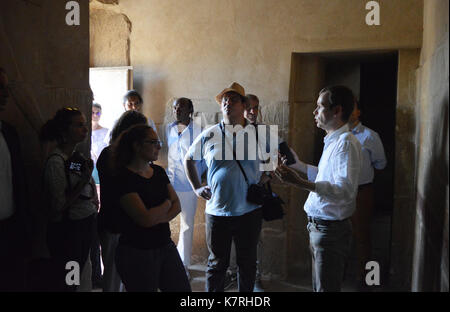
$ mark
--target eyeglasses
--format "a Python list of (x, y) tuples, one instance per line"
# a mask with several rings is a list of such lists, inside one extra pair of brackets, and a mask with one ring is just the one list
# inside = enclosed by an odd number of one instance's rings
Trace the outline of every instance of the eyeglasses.
[(163, 143), (162, 141), (158, 140), (146, 140), (142, 142), (145, 144), (153, 144), (151, 145), (162, 147)]
[(92, 112), (92, 115), (100, 116), (101, 114), (101, 112)]
[(78, 108), (70, 107), (66, 107), (63, 109), (67, 110), (72, 111), (78, 111)]

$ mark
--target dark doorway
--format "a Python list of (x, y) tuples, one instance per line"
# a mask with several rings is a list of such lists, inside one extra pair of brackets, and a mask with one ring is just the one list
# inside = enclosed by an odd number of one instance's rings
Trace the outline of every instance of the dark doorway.
[(372, 60), (361, 63), (360, 90), (360, 105), (362, 109), (361, 121), (365, 125), (374, 130), (379, 134), (384, 146), (387, 160), (387, 167), (381, 171), (376, 171), (376, 175), (374, 180), (376, 196), (376, 210), (377, 214), (391, 214), (393, 209), (393, 200), (395, 157), (395, 135), (397, 80), (397, 54), (391, 55), (388, 54)]
[[(381, 273), (381, 286), (386, 286), (389, 273), (389, 267), (391, 236), (391, 222), (393, 209), (395, 154), (395, 135), (396, 113), (398, 53), (394, 52), (364, 53), (345, 53), (321, 55), (325, 62), (325, 85), (343, 84), (351, 88), (358, 99), (362, 113), (360, 119), (362, 124), (377, 132), (381, 138), (385, 151), (388, 166), (383, 170), (375, 170), (374, 186), (375, 190), (375, 209), (372, 221), (372, 260), (379, 262)], [(352, 281), (357, 273), (351, 269), (356, 267), (356, 259), (354, 251), (349, 262), (349, 269), (346, 275), (347, 281)], [(321, 139), (320, 146), (318, 156), (320, 156), (323, 144)]]

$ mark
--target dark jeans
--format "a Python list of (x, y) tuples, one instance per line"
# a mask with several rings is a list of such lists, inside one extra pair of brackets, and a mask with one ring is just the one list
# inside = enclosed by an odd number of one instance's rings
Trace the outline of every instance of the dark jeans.
[(0, 292), (13, 291), (15, 292), (26, 291), (26, 258), (18, 246), (22, 243), (17, 239), (18, 235), (18, 228), (14, 218), (11, 217), (4, 220), (0, 220)]
[(240, 292), (253, 292), (256, 273), (257, 245), (261, 229), (262, 219), (262, 209), (257, 209), (241, 216), (227, 217), (217, 216), (206, 214), (206, 238), (209, 252), (208, 265), (206, 273), (206, 291), (211, 292), (224, 292), (224, 282), (226, 271), (229, 265), (230, 253), (232, 241), (234, 241), (236, 249), (236, 260), (238, 268), (238, 288)]
[(352, 225), (350, 219), (346, 219), (348, 220), (335, 222), (325, 225), (309, 222), (307, 226), (310, 238), (310, 245), (312, 257), (312, 279), (314, 292), (337, 292), (341, 291), (341, 287), (344, 276), (345, 265), (350, 252), (352, 237)]
[[(100, 242), (99, 235), (97, 231), (94, 231), (93, 236), (92, 243), (90, 251), (90, 258), (92, 266), (92, 270), (91, 279), (93, 288), (97, 287), (102, 282), (101, 261)], [(95, 220), (95, 224), (97, 223), (98, 215), (96, 214)]]
[(68, 286), (66, 283), (66, 274), (70, 272), (65, 268), (67, 262), (72, 261), (78, 262), (80, 269), (80, 276), (85, 264), (90, 250), (95, 229), (95, 215), (93, 214), (81, 220), (67, 220), (60, 222), (49, 223), (47, 231), (47, 243), (53, 265), (52, 273), (49, 277), (55, 291), (76, 291), (76, 285)]
[(172, 242), (167, 245), (160, 248), (152, 249), (139, 249), (119, 243), (116, 252), (116, 264), (117, 270), (128, 292), (155, 292), (159, 289), (163, 292), (190, 292), (191, 288), (187, 277), (186, 272), (178, 252), (174, 243)]

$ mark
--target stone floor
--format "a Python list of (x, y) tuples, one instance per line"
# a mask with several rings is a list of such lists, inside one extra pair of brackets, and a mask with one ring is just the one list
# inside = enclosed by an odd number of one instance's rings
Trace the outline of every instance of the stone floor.
[[(367, 288), (363, 291), (384, 292), (396, 291), (388, 287), (386, 282), (388, 273), (389, 261), (391, 218), (388, 214), (379, 214), (374, 217), (372, 228), (373, 250), (373, 260), (377, 261), (380, 265), (381, 275), (381, 285)], [(263, 280), (262, 282), (265, 292), (312, 292), (311, 278), (307, 278), (300, 280), (291, 280), (288, 278), (284, 280)], [(191, 287), (194, 292), (205, 292), (205, 276), (206, 264), (194, 264), (189, 267), (191, 278)], [(342, 290), (344, 292), (356, 292), (361, 291), (356, 287), (355, 276), (353, 270), (347, 270)], [(350, 257), (348, 267), (353, 268), (356, 260), (355, 257)], [(237, 286), (226, 291), (227, 292), (237, 292)], [(96, 289), (91, 291), (97, 292), (102, 290)]]
[[(381, 213), (373, 217), (375, 218), (372, 224), (373, 255), (373, 259), (379, 263), (381, 273), (380, 286), (373, 286), (364, 290), (378, 292), (392, 291), (384, 281), (387, 281), (389, 261), (391, 219), (390, 215)], [(310, 277), (303, 280), (297, 280), (293, 281), (288, 279), (284, 280), (263, 280), (262, 283), (265, 291), (270, 292), (312, 292), (312, 286)], [(202, 293), (205, 289), (205, 272), (206, 266), (203, 264), (196, 264), (189, 267), (191, 276), (191, 286), (193, 291)], [(347, 270), (342, 290), (344, 292), (356, 292), (360, 291), (356, 285), (354, 272), (351, 270)], [(349, 259), (348, 267), (353, 268), (356, 260), (354, 256)], [(237, 287), (227, 290), (227, 292), (237, 292)]]

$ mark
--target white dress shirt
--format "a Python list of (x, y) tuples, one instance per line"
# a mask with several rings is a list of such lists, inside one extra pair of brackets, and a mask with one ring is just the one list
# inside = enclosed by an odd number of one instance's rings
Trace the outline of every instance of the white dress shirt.
[(324, 149), (318, 167), (308, 165), (307, 168), (308, 179), (316, 183), (316, 187), (315, 192), (310, 193), (305, 203), (304, 208), (308, 216), (314, 217), (326, 220), (342, 220), (351, 216), (355, 209), (355, 199), (357, 194), (359, 177), (361, 169), (361, 146), (357, 139), (349, 131), (348, 125), (347, 124), (329, 134), (324, 139)]
[(362, 167), (360, 175), (359, 185), (367, 184), (373, 182), (374, 176), (374, 168), (380, 170), (385, 168), (387, 163), (383, 145), (379, 136), (378, 133), (360, 123), (357, 124), (352, 130), (353, 135), (357, 138), (360, 143), (362, 147)]
[(13, 190), (12, 179), (12, 170), (11, 157), (10, 152), (5, 139), (1, 131), (2, 124), (0, 120), (0, 220), (3, 220), (11, 216), (14, 212)]
[[(193, 191), (189, 181), (187, 178), (184, 167), (184, 158), (194, 140), (200, 135), (202, 129), (200, 125), (196, 124), (191, 120), (188, 126), (180, 133), (178, 131), (177, 122), (174, 122), (168, 125), (166, 129), (166, 137), (168, 148), (168, 163), (167, 174), (172, 185), (177, 192), (191, 192)], [(198, 165), (198, 175), (200, 177), (205, 169), (206, 169), (203, 162)]]

